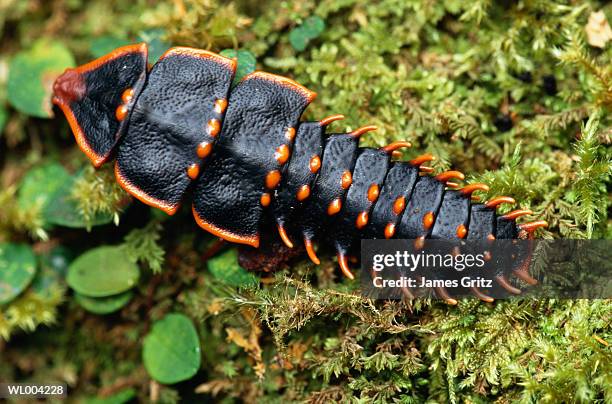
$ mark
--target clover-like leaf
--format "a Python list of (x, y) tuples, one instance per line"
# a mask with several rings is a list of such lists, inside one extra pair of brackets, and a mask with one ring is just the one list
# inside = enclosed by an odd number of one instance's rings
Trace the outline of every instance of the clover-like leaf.
[(25, 244), (0, 243), (0, 305), (5, 304), (11, 301), (24, 291), (31, 283), (36, 273), (36, 258), (30, 246)]
[(135, 286), (139, 278), (139, 268), (129, 257), (123, 248), (118, 246), (101, 246), (88, 251), (76, 259), (70, 266), (68, 270), (67, 282), (72, 289), (81, 294), (92, 297), (105, 297), (115, 295), (127, 291)]
[(293, 48), (298, 51), (302, 51), (305, 50), (309, 42), (321, 35), (325, 28), (325, 22), (319, 16), (311, 16), (305, 20), (300, 26), (293, 28), (289, 34), (289, 41)]
[(55, 78), (67, 68), (75, 65), (73, 55), (62, 43), (45, 40), (38, 40), (31, 49), (20, 52), (14, 56), (9, 65), (9, 72), (7, 86), (8, 101), (17, 109), (26, 114), (37, 117), (47, 118), (53, 115), (51, 102), (52, 86)]
[(201, 362), (201, 351), (199, 339), (196, 329), (191, 320), (183, 314), (177, 313), (170, 313), (160, 320), (155, 322), (150, 332), (144, 339), (143, 352), (143, 360), (145, 368), (151, 377), (160, 383), (171, 384), (189, 379), (195, 375), (199, 369)]

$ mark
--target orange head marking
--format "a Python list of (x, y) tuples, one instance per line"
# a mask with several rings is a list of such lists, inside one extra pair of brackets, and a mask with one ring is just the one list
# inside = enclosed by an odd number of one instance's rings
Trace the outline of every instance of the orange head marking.
[(202, 159), (206, 158), (210, 153), (212, 150), (212, 143), (207, 142), (203, 142), (198, 145), (198, 146), (196, 151), (199, 158)]
[(457, 237), (462, 239), (466, 237), (467, 233), (467, 229), (465, 225), (463, 224), (461, 224), (457, 227), (456, 232)]
[(339, 198), (335, 198), (329, 205), (327, 211), (328, 215), (332, 216), (333, 215), (337, 214), (341, 209), (342, 205), (341, 201)]
[(369, 188), (368, 187), (367, 197), (369, 201), (373, 203), (374, 202), (378, 199), (379, 195), (379, 186), (376, 184), (371, 184)]
[(269, 172), (268, 172), (267, 176), (266, 174), (265, 184), (268, 189), (273, 189), (277, 187), (281, 179), (281, 175), (279, 170), (274, 170)]
[(274, 153), (275, 158), (280, 165), (282, 165), (286, 163), (290, 156), (290, 152), (289, 148), (286, 144), (282, 144), (276, 149), (275, 154)]
[(321, 161), (320, 157), (315, 155), (311, 158), (309, 163), (310, 171), (313, 173), (317, 173), (319, 170), (321, 166)]
[(223, 114), (227, 108), (228, 102), (226, 99), (217, 99), (214, 104), (214, 111), (219, 115)]
[(458, 171), (446, 171), (435, 176), (436, 179), (442, 182), (446, 182), (451, 179), (455, 179), (462, 180), (465, 178), (464, 174)]
[(423, 217), (422, 221), (424, 228), (424, 229), (428, 230), (433, 226), (435, 218), (435, 215), (432, 213), (434, 212), (427, 212)]
[(473, 192), (478, 191), (482, 191), (486, 192), (489, 191), (489, 186), (485, 184), (481, 183), (474, 183), (476, 184), (471, 184), (464, 187), (459, 191), (464, 195), (471, 195)]
[(271, 197), (269, 193), (265, 192), (264, 194), (263, 192), (260, 198), (260, 202), (263, 207), (266, 207), (270, 205), (271, 201)]
[(302, 185), (298, 191), (296, 195), (296, 199), (301, 202), (302, 201), (306, 200), (310, 195), (310, 189), (309, 185)]
[(188, 175), (190, 179), (194, 180), (198, 177), (200, 169), (198, 164), (194, 163), (190, 165), (187, 170), (187, 175)]
[(404, 141), (397, 141), (399, 142), (394, 142), (386, 146), (380, 148), (380, 150), (387, 153), (388, 154), (390, 154), (400, 148), (408, 148), (412, 146), (410, 142)]
[(500, 205), (505, 203), (510, 204), (515, 204), (516, 201), (512, 198), (507, 196), (498, 196), (485, 203), (486, 208), (495, 208)]
[(118, 121), (122, 121), (127, 117), (128, 111), (128, 107), (124, 104), (122, 104), (118, 106), (115, 112), (115, 116)]
[(344, 119), (345, 117), (344, 115), (340, 114), (335, 114), (330, 116), (329, 116), (322, 119), (319, 122), (321, 126), (325, 126), (335, 121)]
[(359, 128), (351, 132), (349, 135), (354, 138), (358, 138), (365, 133), (372, 131), (377, 130), (377, 127), (374, 125), (368, 125)]
[(395, 215), (399, 215), (404, 211), (405, 207), (405, 198), (404, 196), (400, 196), (394, 201), (393, 206), (393, 212)]
[(393, 223), (389, 223), (385, 226), (384, 233), (386, 239), (390, 239), (394, 236), (395, 232), (395, 224)]
[(341, 178), (341, 187), (346, 190), (347, 189), (351, 186), (352, 182), (352, 176), (351, 172), (347, 170), (348, 171), (344, 171)]
[(66, 71), (56, 79), (53, 86), (54, 97), (53, 98), (53, 102), (57, 104), (59, 102), (69, 103), (83, 99), (87, 91), (86, 84), (82, 74), (75, 69), (69, 69), (64, 70)]
[(356, 226), (358, 229), (362, 229), (364, 227), (368, 224), (369, 218), (368, 212), (364, 211), (363, 211), (358, 214), (356, 221)]
[(221, 128), (221, 125), (219, 120), (215, 118), (211, 119), (207, 122), (207, 130), (208, 134), (212, 137), (216, 137), (219, 133)]

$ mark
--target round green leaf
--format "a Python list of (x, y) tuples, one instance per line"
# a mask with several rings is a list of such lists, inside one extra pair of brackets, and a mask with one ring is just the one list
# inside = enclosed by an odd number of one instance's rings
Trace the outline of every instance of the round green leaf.
[(65, 277), (69, 264), (73, 257), (71, 251), (62, 246), (58, 246), (47, 252), (39, 256), (39, 268), (31, 285), (31, 290), (41, 296), (46, 297), (51, 297), (53, 293), (59, 289), (62, 290), (65, 284)]
[(131, 43), (127, 39), (114, 37), (115, 36), (101, 36), (93, 39), (90, 44), (90, 52), (96, 59), (110, 53), (117, 48), (123, 46), (130, 44)]
[(8, 101), (17, 109), (29, 115), (45, 118), (52, 116), (51, 96), (53, 83), (56, 77), (67, 68), (75, 65), (74, 59), (71, 53), (63, 44), (46, 40), (38, 40), (30, 50), (20, 52), (14, 56), (10, 63), (7, 87)]
[(25, 210), (29, 210), (39, 206), (44, 210), (48, 202), (58, 190), (67, 182), (71, 182), (71, 176), (60, 164), (52, 162), (35, 167), (29, 170), (22, 180), (19, 188), (18, 201), (20, 209)]
[(237, 286), (235, 287), (256, 285), (259, 281), (258, 277), (242, 268), (238, 263), (237, 253), (236, 249), (230, 249), (224, 253), (213, 258), (207, 261), (208, 268), (209, 270), (215, 278), (231, 286)]
[(316, 38), (321, 35), (325, 28), (325, 22), (321, 17), (317, 16), (311, 16), (305, 20), (301, 26), (303, 33), (308, 39), (312, 39)]
[(254, 71), (256, 66), (256, 58), (250, 51), (246, 50), (225, 49), (220, 52), (220, 54), (226, 57), (231, 58), (237, 58), (237, 67), (234, 79), (234, 85), (238, 83), (243, 77), (250, 73)]
[(151, 377), (160, 383), (171, 384), (189, 379), (197, 373), (201, 363), (201, 350), (197, 332), (191, 320), (183, 314), (173, 313), (167, 315), (162, 319), (154, 323), (151, 332), (144, 338), (143, 355), (144, 366)]
[(116, 246), (103, 246), (88, 251), (79, 257), (69, 266), (67, 280), (68, 285), (77, 292), (90, 297), (105, 297), (115, 295), (128, 290), (135, 286), (139, 277), (139, 270), (136, 264), (130, 260), (122, 247)]
[(36, 272), (36, 258), (30, 246), (25, 244), (0, 243), (0, 305), (10, 302), (22, 292), (23, 292), (32, 281)]
[(293, 28), (289, 34), (289, 41), (291, 45), (295, 50), (300, 51), (305, 50), (308, 43), (309, 39), (307, 35), (301, 27)]
[(137, 39), (138, 39), (138, 42), (146, 42), (148, 46), (149, 63), (153, 64), (172, 46), (163, 40), (165, 33), (163, 29), (156, 28), (158, 29), (152, 29), (141, 32)]
[(99, 214), (94, 217), (91, 223), (86, 223), (71, 195), (74, 182), (79, 175), (71, 177), (68, 181), (64, 182), (60, 188), (50, 197), (50, 201), (47, 203), (44, 212), (44, 217), (45, 223), (66, 227), (75, 228), (86, 228), (89, 226), (95, 226), (109, 223), (113, 220), (112, 215)]
[(83, 295), (79, 293), (75, 293), (75, 300), (86, 310), (95, 314), (108, 314), (117, 311), (126, 305), (133, 297), (133, 293), (131, 290), (126, 292), (111, 296), (105, 297), (91, 297)]

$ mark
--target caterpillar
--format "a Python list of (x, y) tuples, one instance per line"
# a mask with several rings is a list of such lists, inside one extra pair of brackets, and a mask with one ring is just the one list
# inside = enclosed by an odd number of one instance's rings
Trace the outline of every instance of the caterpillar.
[[(354, 279), (348, 258), (364, 238), (401, 238), (423, 243), (426, 238), (490, 240), (530, 237), (536, 229), (548, 225), (542, 220), (519, 224), (516, 220), (533, 212), (521, 208), (502, 215), (495, 211), (501, 204), (513, 204), (516, 200), (507, 196), (495, 197), (484, 203), (475, 203), (471, 193), (490, 190), (485, 183), (473, 183), (460, 188), (457, 182), (465, 179), (464, 173), (453, 170), (434, 175), (426, 164), (435, 158), (428, 153), (408, 161), (393, 160), (400, 148), (410, 147), (409, 142), (399, 141), (380, 148), (359, 147), (359, 137), (377, 127), (364, 126), (347, 133), (325, 133), (329, 124), (344, 117), (338, 113), (316, 121), (300, 121), (301, 115), (317, 94), (288, 78), (260, 71), (248, 74), (232, 87), (238, 61), (208, 51), (185, 47), (172, 47), (149, 69), (147, 45), (143, 43), (121, 47), (107, 55), (79, 67), (67, 69), (54, 83), (52, 101), (63, 111), (79, 146), (96, 168), (113, 159), (116, 179), (125, 190), (139, 200), (171, 215), (177, 212), (186, 194), (191, 192), (193, 217), (201, 228), (225, 240), (258, 248), (262, 229), (273, 225), (285, 246), (292, 248), (298, 239), (302, 242), (309, 258), (316, 264), (321, 263), (314, 248), (314, 242), (334, 247), (342, 274)], [(512, 293), (521, 293), (509, 283), (505, 274), (499, 274), (497, 282)], [(515, 275), (530, 283), (534, 281), (526, 272), (516, 270)], [(449, 303), (457, 302), (442, 289), (435, 291)], [(476, 289), (472, 292), (482, 300), (491, 301), (488, 296)]]

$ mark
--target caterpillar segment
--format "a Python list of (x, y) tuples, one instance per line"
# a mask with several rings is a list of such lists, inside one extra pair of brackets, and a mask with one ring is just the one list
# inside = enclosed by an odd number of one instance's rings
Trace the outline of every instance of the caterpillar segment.
[[(276, 229), (276, 236), (288, 249), (303, 244), (309, 259), (319, 265), (315, 242), (335, 248), (339, 265), (346, 277), (353, 278), (348, 258), (355, 254), (361, 238), (414, 238), (416, 247), (423, 248), (427, 238), (492, 240), (531, 237), (536, 229), (547, 226), (543, 220), (517, 225), (516, 220), (533, 212), (519, 209), (501, 216), (495, 212), (500, 205), (515, 203), (514, 199), (502, 195), (483, 204), (473, 202), (475, 192), (489, 190), (485, 184), (458, 185), (465, 179), (463, 173), (453, 170), (430, 176), (433, 169), (425, 165), (436, 158), (427, 152), (407, 162), (394, 160), (402, 148), (410, 147), (409, 142), (401, 141), (377, 149), (359, 147), (359, 137), (377, 128), (369, 124), (347, 133), (326, 133), (327, 126), (344, 118), (341, 114), (331, 115), (318, 121), (300, 121), (301, 115), (317, 94), (287, 78), (263, 72), (250, 73), (232, 88), (237, 61), (206, 51), (184, 47), (171, 48), (147, 71), (147, 45), (139, 44), (120, 48), (108, 55), (75, 69), (69, 69), (55, 81), (53, 101), (64, 113), (80, 147), (97, 167), (114, 157), (117, 180), (125, 190), (144, 203), (174, 215), (189, 193), (195, 220), (204, 229), (225, 240), (258, 248), (269, 228)], [(514, 293), (521, 293), (508, 280), (505, 274), (499, 274), (498, 284)], [(535, 281), (520, 267), (514, 274), (527, 282)], [(450, 304), (457, 302), (445, 289), (436, 292)], [(484, 301), (492, 301), (489, 296), (476, 289), (472, 292)]]

